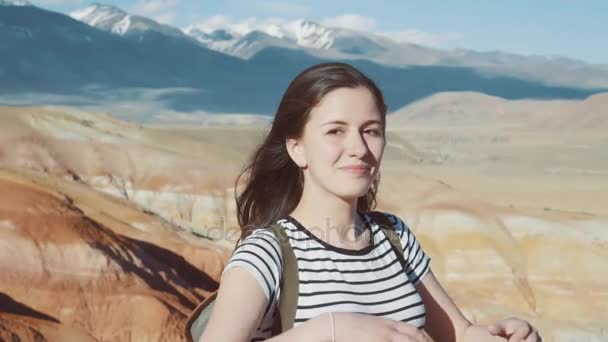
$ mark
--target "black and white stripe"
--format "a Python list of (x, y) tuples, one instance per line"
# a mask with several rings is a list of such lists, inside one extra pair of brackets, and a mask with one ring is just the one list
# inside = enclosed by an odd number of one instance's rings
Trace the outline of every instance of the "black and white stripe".
[[(414, 235), (401, 219), (389, 213), (384, 214), (395, 224), (395, 228), (400, 237), (407, 265), (404, 270), (385, 235), (366, 213), (362, 215), (373, 235), (373, 243), (361, 250), (345, 250), (328, 244), (291, 217), (277, 221), (286, 231), (298, 262), (299, 278), (299, 295), (296, 313), (295, 326), (326, 312), (358, 312), (408, 322), (420, 328), (425, 324), (425, 308), (415, 286), (429, 269), (430, 258), (425, 254)], [(254, 336), (256, 341), (270, 336), (273, 317), (280, 292), (278, 286), (281, 274), (282, 256), (278, 241), (272, 232), (267, 230), (258, 230), (240, 242), (224, 270), (236, 266), (244, 267), (250, 271), (270, 299), (263, 322)]]

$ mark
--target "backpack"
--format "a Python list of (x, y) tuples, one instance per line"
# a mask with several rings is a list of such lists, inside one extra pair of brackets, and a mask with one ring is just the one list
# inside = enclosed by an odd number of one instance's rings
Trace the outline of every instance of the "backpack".
[[(275, 234), (278, 238), (281, 248), (283, 259), (283, 263), (282, 276), (280, 285), (281, 293), (278, 304), (279, 314), (273, 325), (272, 332), (272, 337), (292, 328), (294, 323), (298, 297), (298, 276), (297, 261), (286, 232), (281, 225), (275, 224), (269, 227)], [(208, 297), (196, 307), (187, 320), (185, 327), (185, 335), (188, 342), (198, 342), (209, 321), (215, 302), (217, 294), (217, 290)], [(372, 211), (368, 213), (377, 224), (387, 237), (393, 250), (396, 254), (400, 262), (405, 270), (407, 264), (405, 260), (403, 249), (401, 244), (399, 234), (395, 231), (394, 226), (382, 212)]]

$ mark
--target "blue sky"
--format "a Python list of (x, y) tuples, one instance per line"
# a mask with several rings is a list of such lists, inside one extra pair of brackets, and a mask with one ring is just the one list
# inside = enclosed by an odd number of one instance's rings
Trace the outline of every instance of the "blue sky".
[[(386, 34), (397, 39), (442, 48), (463, 48), (481, 51), (502, 51), (516, 53), (554, 56), (559, 55), (596, 63), (608, 64), (608, 0), (511, 0), (507, 1), (459, 0), (373, 0), (296, 0), (292, 1), (266, 0), (104, 0), (100, 2), (114, 5), (133, 13), (144, 15), (180, 27), (198, 23), (221, 22), (237, 23), (246, 20), (259, 22), (305, 18), (326, 24), (330, 24)], [(60, 12), (66, 12), (87, 6), (92, 1), (82, 0), (31, 0), (35, 5)]]

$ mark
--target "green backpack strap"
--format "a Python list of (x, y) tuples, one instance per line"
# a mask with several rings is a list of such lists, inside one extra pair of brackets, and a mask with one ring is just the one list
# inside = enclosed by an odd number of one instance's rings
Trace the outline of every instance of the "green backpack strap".
[[(299, 280), (297, 260), (285, 229), (279, 224), (275, 224), (269, 227), (274, 233), (281, 247), (283, 261), (283, 265), (280, 286), (280, 296), (278, 306), (280, 316), (275, 319), (272, 330), (274, 336), (279, 334), (292, 328), (294, 324), (299, 292)], [(198, 341), (207, 323), (215, 301), (215, 297), (217, 293), (214, 293), (197, 307), (188, 320), (186, 326), (186, 336), (188, 341)], [(395, 230), (394, 224), (381, 212), (373, 211), (369, 213), (373, 220), (378, 224), (389, 240), (390, 244), (404, 268), (407, 266), (404, 255), (399, 235)]]
[[(283, 265), (281, 281), (281, 292), (279, 300), (279, 312), (280, 316), (275, 321), (273, 328), (273, 337), (292, 328), (294, 324), (298, 298), (299, 294), (299, 281), (297, 260), (285, 229), (279, 224), (275, 224), (270, 227), (279, 241), (281, 247), (283, 259)], [(395, 228), (395, 224), (392, 223), (384, 213), (376, 211), (368, 212), (372, 218), (379, 226), (387, 237), (392, 248), (404, 269), (406, 269), (408, 265), (405, 260), (404, 253), (400, 237)]]
[(275, 321), (272, 331), (275, 336), (292, 328), (294, 324), (298, 298), (299, 294), (299, 278), (297, 260), (285, 229), (279, 224), (275, 224), (270, 227), (278, 240), (281, 247), (283, 263), (282, 268), (282, 274), (280, 284), (280, 294), (278, 308), (280, 316)]
[(214, 306), (218, 291), (216, 290), (209, 295), (204, 301), (200, 303), (190, 315), (187, 320), (184, 328), (185, 332), (184, 334), (187, 342), (198, 342), (199, 339), (208, 323)]
[[(274, 336), (279, 334), (292, 328), (294, 324), (299, 290), (299, 281), (297, 261), (288, 237), (283, 227), (277, 223), (269, 227), (274, 233), (281, 247), (283, 264), (280, 287), (281, 290), (278, 307), (280, 315), (275, 320), (272, 330)], [(196, 307), (189, 317), (185, 325), (185, 334), (187, 342), (194, 342), (198, 341), (207, 325), (214, 306), (217, 294), (217, 290)]]
[[(269, 227), (275, 234), (280, 244), (283, 258), (283, 267), (280, 287), (281, 291), (278, 305), (280, 315), (273, 325), (273, 337), (292, 328), (294, 324), (298, 298), (299, 294), (299, 280), (297, 260), (285, 229), (279, 224), (275, 224)], [(395, 231), (395, 225), (387, 217), (384, 213), (376, 211), (368, 212), (372, 218), (379, 226), (388, 238), (392, 248), (404, 269), (407, 267), (399, 234)]]
[(387, 237), (390, 243), (392, 248), (404, 269), (404, 270), (408, 268), (408, 265), (405, 259), (404, 252), (400, 237), (395, 228), (397, 223), (392, 223), (384, 213), (377, 211), (372, 211), (368, 213), (372, 218), (376, 222)]

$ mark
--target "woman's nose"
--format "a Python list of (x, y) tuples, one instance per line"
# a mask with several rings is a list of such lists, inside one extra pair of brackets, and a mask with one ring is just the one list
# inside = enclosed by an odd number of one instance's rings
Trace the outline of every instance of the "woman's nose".
[(347, 140), (347, 144), (346, 148), (349, 155), (357, 157), (362, 157), (368, 152), (368, 148), (367, 143), (363, 137), (359, 132), (351, 134)]

